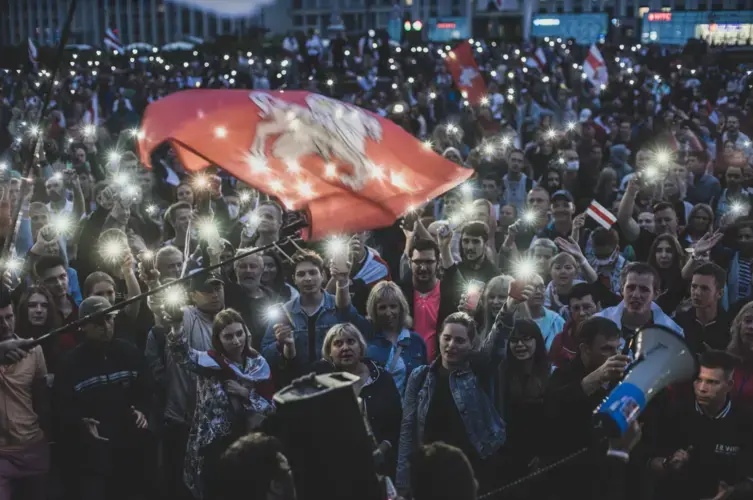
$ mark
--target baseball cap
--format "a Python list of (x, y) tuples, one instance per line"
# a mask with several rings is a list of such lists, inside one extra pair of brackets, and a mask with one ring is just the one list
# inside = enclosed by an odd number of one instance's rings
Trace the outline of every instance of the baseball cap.
[[(80, 319), (111, 307), (112, 305), (107, 299), (101, 296), (90, 296), (82, 301), (79, 307), (78, 315)], [(108, 314), (113, 315), (117, 314), (117, 310)]]
[(566, 190), (559, 190), (554, 192), (551, 196), (551, 200), (553, 201), (558, 198), (564, 198), (568, 201), (570, 202), (574, 202), (574, 199), (570, 192)]
[(189, 273), (190, 278), (189, 283), (189, 291), (207, 292), (212, 290), (215, 284), (223, 284), (223, 282), (216, 273), (210, 272), (204, 272), (203, 269), (195, 269)]

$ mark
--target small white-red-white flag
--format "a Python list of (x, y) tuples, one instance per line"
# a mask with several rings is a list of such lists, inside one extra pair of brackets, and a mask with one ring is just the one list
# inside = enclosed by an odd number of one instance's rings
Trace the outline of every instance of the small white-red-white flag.
[(545, 73), (547, 66), (547, 59), (543, 49), (540, 47), (535, 50), (535, 51), (526, 61), (526, 65), (532, 68), (536, 68), (540, 71)]
[(616, 216), (595, 200), (593, 200), (586, 210), (586, 213), (604, 228), (609, 229), (615, 224), (617, 220)]
[(586, 76), (591, 83), (599, 88), (603, 83), (605, 86), (608, 82), (608, 73), (605, 61), (601, 53), (594, 43), (590, 48), (583, 65), (583, 70)]
[(125, 50), (124, 47), (119, 38), (113, 31), (111, 28), (107, 28), (104, 39), (104, 43), (106, 47), (121, 54), (123, 54)]
[(36, 47), (31, 38), (28, 38), (28, 55), (30, 62), (35, 70), (36, 72), (38, 69), (38, 51)]

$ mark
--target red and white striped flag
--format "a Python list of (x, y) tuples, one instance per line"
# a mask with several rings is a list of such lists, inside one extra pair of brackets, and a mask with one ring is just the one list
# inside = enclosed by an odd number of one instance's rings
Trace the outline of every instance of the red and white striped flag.
[(119, 38), (113, 31), (110, 27), (106, 29), (104, 41), (105, 46), (112, 50), (122, 54), (125, 52), (124, 47)]
[(31, 38), (28, 38), (28, 54), (29, 60), (33, 67), (36, 72), (38, 69), (38, 51), (36, 47)]
[(89, 105), (85, 111), (83, 117), (83, 122), (87, 125), (99, 126), (99, 111), (98, 96), (96, 92), (92, 94), (92, 96)]
[(546, 71), (547, 65), (547, 59), (543, 49), (540, 46), (526, 61), (527, 66), (532, 68), (536, 68), (542, 73)]
[(604, 228), (609, 229), (615, 224), (617, 220), (616, 216), (595, 200), (593, 200), (586, 210), (586, 213)]
[(590, 49), (583, 65), (583, 70), (589, 80), (595, 86), (599, 87), (608, 83), (608, 74), (606, 64), (604, 58), (595, 44), (593, 44)]

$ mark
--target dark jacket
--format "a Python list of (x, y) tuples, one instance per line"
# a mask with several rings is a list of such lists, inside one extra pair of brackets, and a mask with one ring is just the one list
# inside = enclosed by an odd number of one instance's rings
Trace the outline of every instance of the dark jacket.
[(551, 423), (556, 423), (556, 429), (557, 435), (551, 440), (557, 444), (550, 450), (556, 455), (572, 452), (590, 443), (592, 424), (592, 414), (607, 394), (607, 390), (602, 388), (590, 395), (586, 395), (581, 386), (581, 381), (588, 373), (580, 357), (576, 357), (563, 367), (554, 371), (548, 382), (545, 392), (545, 406), (547, 414)]
[[(392, 447), (388, 453), (385, 465), (385, 472), (394, 477), (397, 460), (397, 451), (403, 412), (401, 398), (392, 376), (382, 367), (368, 358), (363, 361), (370, 369), (372, 381), (363, 386), (359, 395), (365, 403), (369, 423), (377, 443), (384, 441), (389, 441)], [(313, 371), (318, 374), (331, 373), (337, 371), (331, 363), (323, 359), (313, 364)]]
[(137, 429), (133, 408), (147, 415), (151, 394), (151, 386), (149, 372), (144, 356), (135, 346), (123, 340), (115, 339), (105, 343), (86, 341), (67, 354), (61, 361), (54, 383), (55, 408), (60, 426), (60, 439), (77, 447), (84, 447), (94, 439), (84, 430), (81, 418), (93, 418), (100, 422), (98, 429), (100, 436), (105, 437), (116, 443), (126, 443)]

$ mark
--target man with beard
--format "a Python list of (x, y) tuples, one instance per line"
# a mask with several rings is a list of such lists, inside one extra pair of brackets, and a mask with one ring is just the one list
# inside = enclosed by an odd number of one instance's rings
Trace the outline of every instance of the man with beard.
[(656, 270), (644, 262), (634, 262), (627, 265), (624, 270), (624, 279), (622, 283), (622, 302), (616, 306), (608, 308), (596, 314), (596, 316), (607, 318), (614, 322), (621, 330), (623, 342), (628, 346), (635, 336), (637, 330), (649, 324), (664, 326), (683, 336), (683, 329), (678, 325), (654, 303), (658, 290), (660, 279)]
[(523, 210), (526, 199), (526, 195), (536, 183), (533, 180), (528, 178), (523, 172), (525, 165), (525, 156), (522, 150), (516, 149), (512, 149), (508, 155), (508, 173), (504, 176), (502, 180), (504, 188), (503, 190), (504, 204), (514, 205), (518, 211)]
[(489, 234), (489, 230), (485, 223), (478, 221), (468, 222), (461, 230), (460, 241), (460, 249), (461, 261), (455, 265), (451, 251), (452, 231), (447, 227), (438, 233), (440, 252), (442, 265), (445, 270), (446, 277), (455, 275), (457, 270), (458, 278), (465, 282), (476, 280), (486, 283), (492, 278), (500, 274), (499, 268), (487, 258), (486, 250)]
[(401, 288), (408, 303), (410, 311), (410, 315), (414, 320), (413, 328), (423, 339), (426, 345), (428, 362), (433, 361), (437, 354), (438, 342), (437, 337), (445, 318), (457, 310), (458, 294), (453, 287), (455, 281), (451, 280), (445, 281), (447, 274), (441, 282), (437, 274), (440, 263), (440, 249), (433, 240), (417, 239), (413, 245), (410, 256), (411, 276), (410, 280), (402, 283)]
[(723, 144), (729, 141), (735, 144), (736, 149), (742, 150), (744, 153), (746, 158), (750, 158), (752, 153), (750, 138), (741, 132), (740, 131), (740, 117), (736, 114), (731, 114), (727, 117), (725, 125), (726, 131), (723, 133), (721, 143)]

